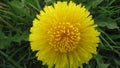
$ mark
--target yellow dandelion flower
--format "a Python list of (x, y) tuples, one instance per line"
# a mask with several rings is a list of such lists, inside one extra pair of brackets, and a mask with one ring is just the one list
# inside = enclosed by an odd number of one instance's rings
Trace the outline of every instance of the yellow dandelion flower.
[(75, 3), (71, 2), (69, 4), (66, 2), (58, 2), (53, 5), (55, 6), (45, 6), (44, 11), (40, 11), (40, 14), (37, 15), (37, 19), (36, 17), (33, 22), (33, 26), (30, 31), (31, 32), (29, 40), (30, 40), (31, 48), (34, 51), (38, 51), (36, 55), (38, 60), (44, 61), (43, 62), (43, 64), (47, 64), (48, 66), (48, 68), (53, 68), (51, 67), (55, 66), (55, 68), (76, 68), (80, 67), (82, 68), (83, 63), (88, 63), (88, 61), (92, 58), (92, 54), (96, 54), (97, 53), (96, 51), (99, 41), (100, 41), (98, 36), (100, 35), (100, 32), (99, 32), (94, 28), (97, 27), (94, 23), (94, 21), (91, 16), (89, 11), (83, 6), (80, 5), (82, 4), (76, 5)]

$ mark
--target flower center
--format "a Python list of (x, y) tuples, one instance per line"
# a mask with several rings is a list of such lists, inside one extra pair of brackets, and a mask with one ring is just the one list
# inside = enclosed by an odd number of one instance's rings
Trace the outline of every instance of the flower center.
[(60, 23), (56, 26), (52, 27), (48, 33), (50, 37), (49, 40), (50, 47), (51, 45), (56, 51), (65, 52), (69, 52), (73, 50), (78, 44), (80, 39), (80, 32), (79, 32), (77, 27), (75, 27), (69, 23)]

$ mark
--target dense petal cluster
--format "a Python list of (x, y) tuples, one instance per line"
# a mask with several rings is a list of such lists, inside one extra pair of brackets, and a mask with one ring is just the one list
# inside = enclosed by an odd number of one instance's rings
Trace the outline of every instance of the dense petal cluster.
[(38, 17), (34, 19), (33, 23), (33, 27), (31, 27), (30, 32), (31, 32), (29, 40), (30, 40), (31, 49), (34, 51), (38, 51), (36, 55), (38, 60), (44, 61), (43, 62), (43, 64), (47, 64), (48, 66), (48, 68), (53, 68), (51, 67), (55, 66), (55, 68), (76, 68), (80, 67), (82, 68), (83, 63), (88, 63), (88, 61), (92, 58), (92, 54), (96, 54), (97, 53), (96, 51), (99, 41), (100, 41), (98, 36), (100, 35), (100, 31), (99, 33), (95, 28), (98, 26), (94, 24), (94, 21), (88, 10), (86, 10), (84, 6), (81, 6), (81, 4), (77, 5), (75, 3), (71, 2), (69, 4), (66, 2), (58, 2), (51, 6), (45, 6), (44, 10), (39, 12), (41, 13), (36, 16)]

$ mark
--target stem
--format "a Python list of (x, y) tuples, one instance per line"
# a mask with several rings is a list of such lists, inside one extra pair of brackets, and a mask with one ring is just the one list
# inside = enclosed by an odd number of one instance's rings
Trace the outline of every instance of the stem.
[(69, 66), (68, 68), (70, 68), (70, 61), (68, 53), (67, 54), (67, 58)]

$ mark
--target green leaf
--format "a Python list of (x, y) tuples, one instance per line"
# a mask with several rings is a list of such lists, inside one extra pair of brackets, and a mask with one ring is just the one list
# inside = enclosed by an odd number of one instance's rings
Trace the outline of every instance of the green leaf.
[(45, 0), (46, 5), (50, 5), (54, 3), (56, 1), (54, 0)]
[(109, 64), (99, 64), (99, 68), (108, 68)]
[(113, 59), (116, 64), (120, 66), (120, 60), (113, 58), (115, 59)]
[(95, 56), (94, 56), (97, 63), (98, 68), (108, 68), (109, 64), (104, 63), (102, 56), (98, 55), (97, 55)]
[(120, 34), (116, 34), (114, 35), (110, 35), (113, 40), (115, 40), (120, 39)]
[(94, 0), (92, 3), (92, 8), (94, 8), (98, 6), (103, 0)]
[(5, 47), (10, 46), (11, 39), (12, 39), (11, 35), (5, 36), (3, 32), (0, 30), (0, 49), (4, 49)]
[(96, 21), (96, 22), (99, 26), (104, 27), (106, 26), (108, 29), (119, 29), (118, 25), (117, 24), (113, 19), (106, 17), (101, 17), (101, 20), (99, 17)]
[(96, 8), (103, 0), (90, 0), (92, 1), (87, 0), (87, 3), (85, 3), (86, 7), (88, 10), (92, 8)]
[(29, 32), (27, 31), (26, 31), (21, 34), (17, 33), (19, 34), (17, 34), (13, 37), (13, 41), (21, 43), (19, 42), (23, 41), (21, 40), (28, 41)]
[(24, 3), (25, 2), (21, 2), (18, 0), (14, 0), (8, 3), (10, 8), (11, 8), (12, 12), (14, 12), (16, 15), (21, 16), (27, 16), (28, 18), (32, 18), (31, 17), (29, 14), (29, 12), (27, 8)]
[(10, 56), (5, 53), (1, 51), (0, 50), (0, 54), (4, 56), (4, 58), (5, 58), (15, 66), (13, 67), (19, 68), (23, 68), (19, 65), (21, 64), (16, 63), (11, 57), (8, 57)]

